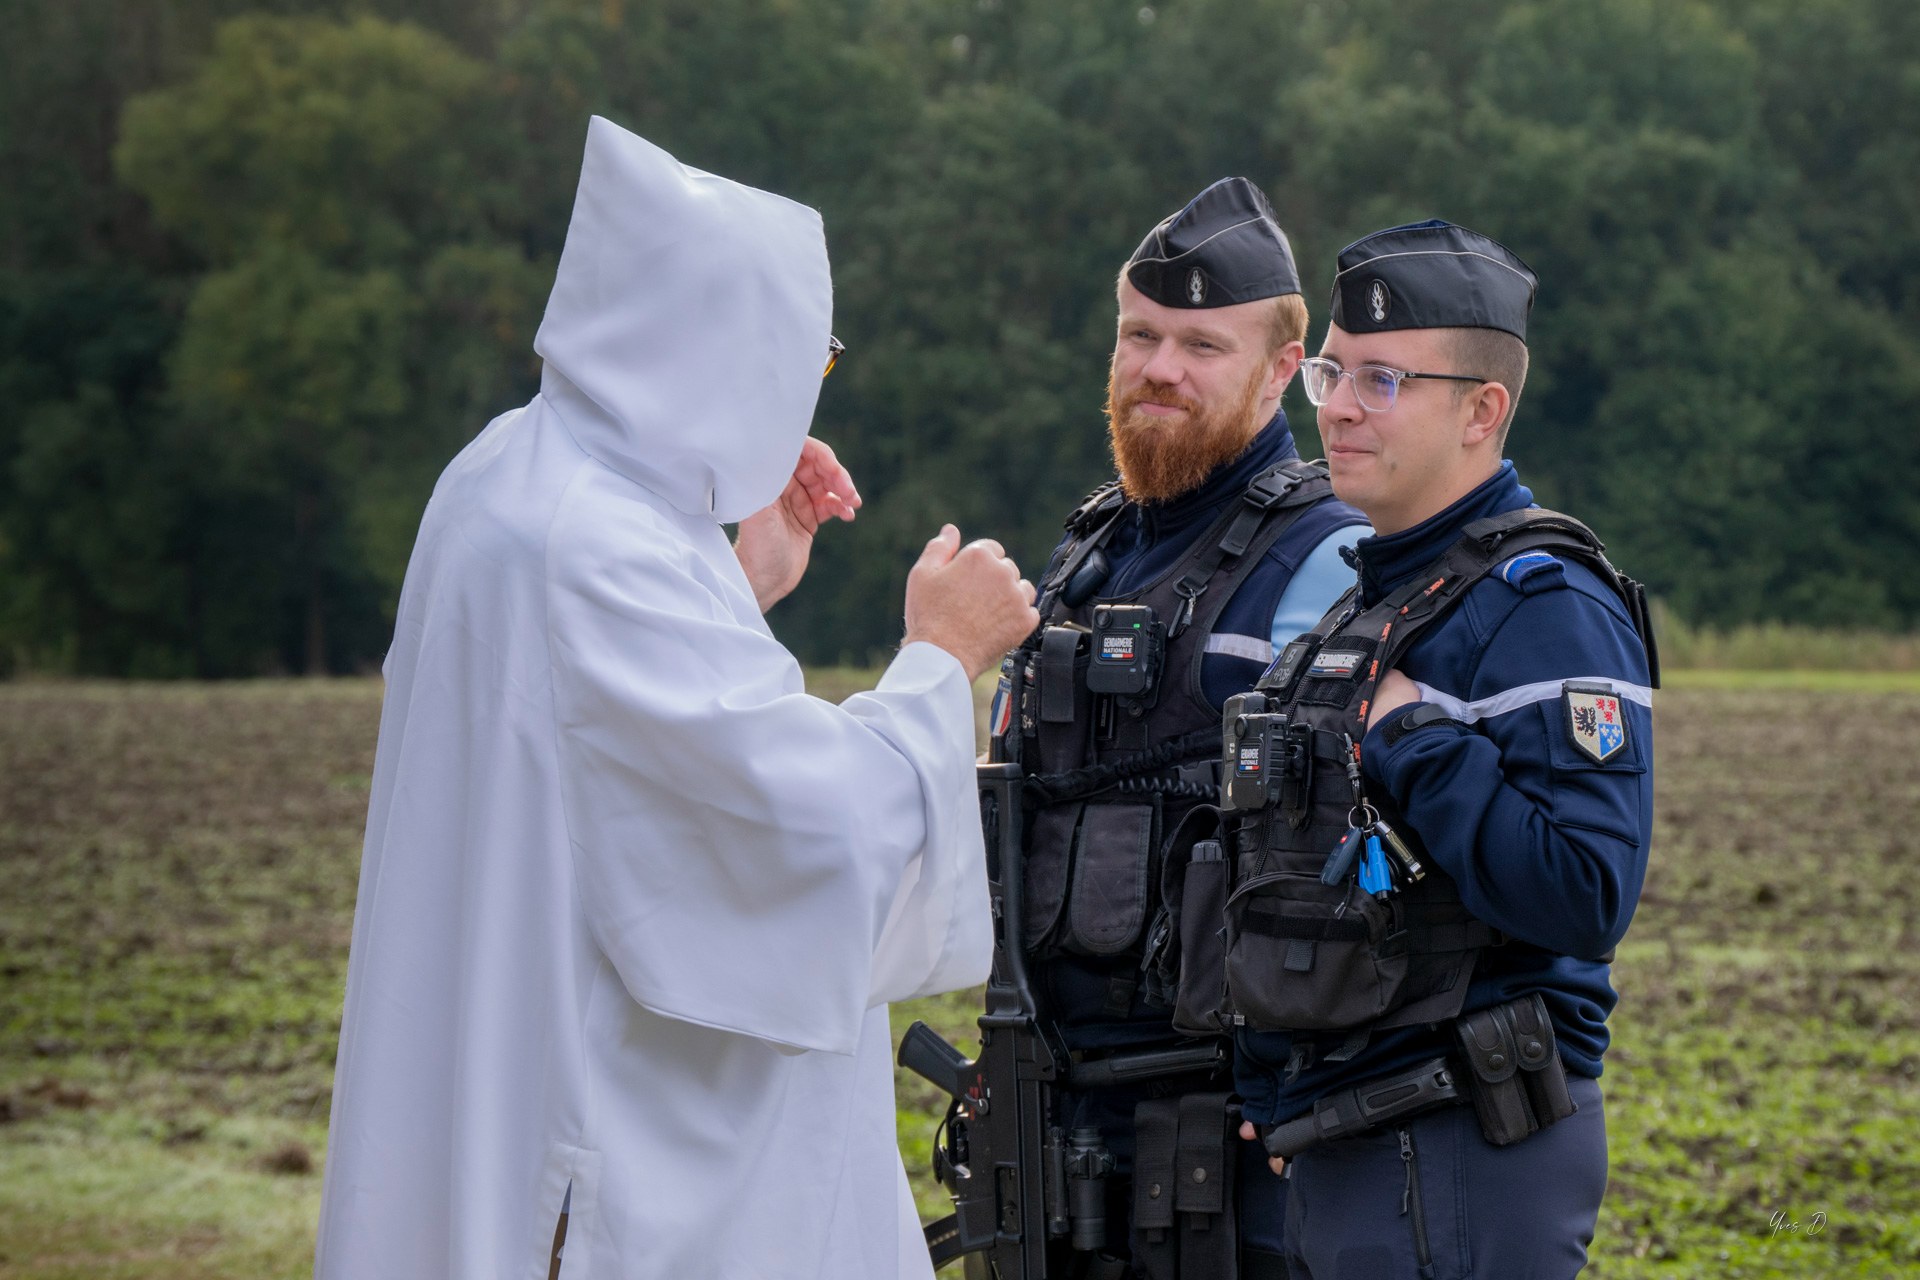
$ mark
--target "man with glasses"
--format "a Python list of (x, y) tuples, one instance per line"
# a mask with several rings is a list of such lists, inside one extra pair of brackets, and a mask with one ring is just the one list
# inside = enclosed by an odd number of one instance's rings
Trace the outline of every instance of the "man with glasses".
[[(1639, 897), (1650, 840), (1653, 659), (1639, 589), (1613, 572), (1582, 525), (1538, 510), (1502, 449), (1527, 372), (1525, 326), (1537, 286), (1533, 273), (1504, 245), (1438, 220), (1363, 237), (1340, 253), (1328, 330), (1319, 355), (1302, 363), (1337, 494), (1363, 511), (1376, 531), (1357, 545), (1358, 586), (1260, 681), (1266, 707), (1319, 746), (1333, 743), (1295, 826), (1267, 808), (1236, 823), (1269, 866), (1322, 872), (1247, 897), (1268, 913), (1270, 940), (1255, 939), (1251, 913), (1235, 918), (1240, 960), (1270, 942), (1264, 968), (1227, 961), (1229, 995), (1244, 1022), (1236, 1036), (1236, 1075), (1249, 1139), (1261, 1139), (1291, 1182), (1283, 1249), (1289, 1277), (1570, 1277), (1584, 1265), (1608, 1171), (1599, 1079), (1615, 997), (1607, 964)], [(1339, 930), (1339, 921), (1379, 921), (1385, 941)], [(1333, 974), (1337, 956), (1368, 960)]]
[[(1096, 490), (1076, 512), (1041, 584), (1042, 628), (1010, 660), (996, 712), (996, 748), (1038, 782), (1088, 770), (1031, 814), (1025, 928), (1046, 1010), (1070, 1050), (1093, 1061), (1177, 1044), (1166, 974), (1155, 967), (1171, 928), (1158, 889), (1161, 848), (1186, 813), (1215, 793), (1219, 706), (1252, 684), (1280, 645), (1311, 624), (1352, 578), (1338, 552), (1367, 531), (1357, 511), (1333, 499), (1323, 469), (1300, 461), (1280, 402), (1302, 356), (1307, 316), (1291, 251), (1265, 196), (1243, 177), (1218, 180), (1151, 230), (1120, 274), (1107, 410), (1118, 478)], [(1230, 1171), (1244, 1163), (1248, 1182), (1240, 1211), (1280, 1224), (1283, 1188), (1259, 1160), (1242, 1153), (1227, 1118), (1225, 1071), (1195, 1073), (1069, 1096), (1056, 1120), (1065, 1130), (1094, 1131), (1115, 1158), (1102, 1247), (1061, 1261), (1061, 1276), (1173, 1275), (1177, 1241), (1205, 1239), (1221, 1252), (1185, 1266), (1226, 1277), (1234, 1264), (1233, 1213), (1188, 1215), (1189, 1196), (1161, 1198), (1158, 1180), (1133, 1176), (1137, 1165), (1172, 1160), (1174, 1147), (1210, 1143)], [(1179, 1229), (1130, 1238), (1127, 1223), (1137, 1207), (1164, 1208)], [(1219, 1100), (1207, 1115), (1174, 1115), (1182, 1100), (1213, 1089)], [(1113, 774), (1147, 752), (1160, 752), (1164, 767)], [(1165, 1140), (1136, 1153), (1135, 1120)]]

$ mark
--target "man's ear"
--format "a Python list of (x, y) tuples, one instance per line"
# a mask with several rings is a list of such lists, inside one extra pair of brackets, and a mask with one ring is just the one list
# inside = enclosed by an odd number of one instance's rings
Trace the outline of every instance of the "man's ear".
[(1491, 439), (1497, 441), (1511, 405), (1511, 394), (1504, 384), (1497, 382), (1486, 382), (1474, 389), (1466, 399), (1471, 413), (1463, 427), (1462, 443), (1468, 447), (1476, 447)]
[(1286, 344), (1273, 355), (1270, 361), (1268, 382), (1263, 386), (1261, 400), (1278, 400), (1294, 376), (1305, 354), (1304, 344), (1298, 340)]

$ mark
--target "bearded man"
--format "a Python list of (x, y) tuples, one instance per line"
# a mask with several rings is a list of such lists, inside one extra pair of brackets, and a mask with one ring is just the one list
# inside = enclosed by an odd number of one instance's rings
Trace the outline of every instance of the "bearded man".
[[(996, 726), (1003, 759), (1018, 760), (1029, 777), (1096, 779), (1030, 815), (1023, 933), (1045, 1010), (1066, 1048), (1083, 1062), (1183, 1043), (1172, 1019), (1172, 975), (1161, 970), (1170, 919), (1158, 887), (1163, 848), (1189, 810), (1217, 795), (1220, 709), (1227, 696), (1250, 688), (1283, 644), (1308, 627), (1353, 581), (1339, 548), (1370, 532), (1361, 513), (1334, 499), (1323, 468), (1300, 461), (1280, 401), (1303, 356), (1307, 314), (1289, 245), (1265, 196), (1243, 177), (1218, 180), (1151, 231), (1122, 271), (1107, 406), (1117, 476), (1076, 509), (1040, 587), (1041, 629), (1009, 659)], [(1284, 1209), (1283, 1183), (1232, 1138), (1225, 1073), (1201, 1071), (1068, 1095), (1054, 1122), (1083, 1140), (1094, 1128), (1113, 1157), (1103, 1246), (1060, 1258), (1058, 1275), (1115, 1276), (1234, 1275), (1237, 1214), (1278, 1225)], [(1170, 1193), (1175, 1152), (1209, 1147), (1221, 1172), (1198, 1197)]]

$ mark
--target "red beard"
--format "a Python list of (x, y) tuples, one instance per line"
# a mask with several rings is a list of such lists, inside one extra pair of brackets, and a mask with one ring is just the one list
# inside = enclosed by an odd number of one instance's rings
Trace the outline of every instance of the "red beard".
[[(1263, 363), (1255, 371), (1234, 401), (1208, 411), (1198, 402), (1175, 395), (1164, 385), (1147, 381), (1120, 397), (1110, 372), (1107, 412), (1111, 447), (1124, 494), (1134, 502), (1164, 502), (1197, 488), (1215, 469), (1240, 457), (1262, 425), (1254, 421), (1260, 390), (1268, 371)], [(1143, 414), (1137, 408), (1145, 402), (1185, 409), (1184, 415), (1161, 419)]]

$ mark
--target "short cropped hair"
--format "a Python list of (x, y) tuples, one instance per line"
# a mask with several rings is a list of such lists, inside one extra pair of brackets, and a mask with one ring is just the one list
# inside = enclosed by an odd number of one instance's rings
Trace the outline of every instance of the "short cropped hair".
[(1304, 342), (1309, 324), (1309, 315), (1304, 297), (1298, 293), (1276, 296), (1271, 316), (1268, 343), (1268, 356), (1276, 355), (1288, 343)]
[[(1505, 419), (1499, 425), (1499, 437), (1503, 443), (1519, 402), (1529, 366), (1528, 349), (1522, 340), (1502, 330), (1474, 327), (1450, 329), (1450, 345), (1454, 372), (1501, 383), (1509, 392), (1509, 403)], [(1471, 392), (1474, 384), (1456, 383), (1456, 399)]]

